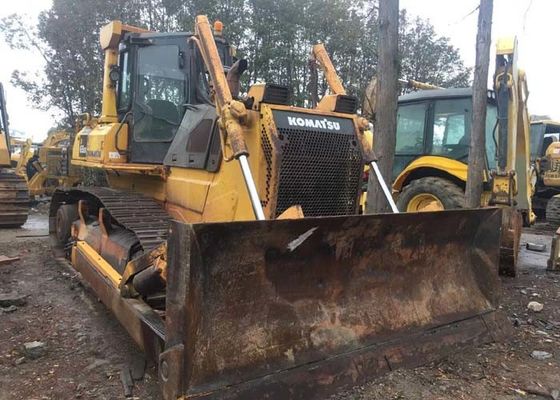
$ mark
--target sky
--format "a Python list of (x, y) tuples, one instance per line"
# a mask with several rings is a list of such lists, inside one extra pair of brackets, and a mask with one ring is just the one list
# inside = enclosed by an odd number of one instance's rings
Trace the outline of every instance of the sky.
[[(560, 82), (554, 75), (560, 64), (560, 53), (557, 42), (558, 38), (554, 28), (560, 14), (560, 0), (494, 0), (494, 9), (491, 56), (492, 61), (496, 38), (517, 35), (519, 43), (518, 65), (526, 71), (530, 93), (528, 103), (530, 113), (549, 116), (560, 120), (560, 103), (556, 100), (560, 93)], [(33, 107), (22, 90), (14, 87), (9, 83), (12, 70), (17, 69), (31, 73), (40, 72), (43, 66), (43, 60), (37, 52), (11, 50), (0, 37), (0, 53), (2, 57), (0, 64), (0, 80), (4, 85), (7, 98), (11, 129), (23, 132), (37, 142), (45, 137), (48, 130), (54, 123), (57, 110), (42, 111)], [(475, 61), (475, 47), (478, 11), (472, 12), (477, 6), (480, 0), (400, 0), (400, 7), (407, 9), (409, 15), (429, 19), (438, 34), (449, 37), (452, 45), (460, 49), (460, 53), (467, 66), (473, 66)], [(0, 18), (15, 13), (24, 15), (35, 23), (39, 13), (43, 10), (50, 8), (53, 0), (36, 0), (14, 1), (0, 0), (3, 4), (0, 8)], [(492, 75), (493, 64), (490, 69)]]

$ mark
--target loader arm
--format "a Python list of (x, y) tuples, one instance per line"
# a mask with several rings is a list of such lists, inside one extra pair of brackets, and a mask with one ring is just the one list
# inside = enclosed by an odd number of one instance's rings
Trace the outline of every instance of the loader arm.
[(528, 89), (525, 73), (517, 67), (517, 39), (513, 37), (498, 40), (496, 47), (496, 70), (494, 76), (494, 90), (496, 94), (498, 115), (496, 140), (497, 144), (496, 159), (497, 168), (490, 172), (492, 186), (489, 204), (504, 207), (502, 227), (503, 231), (500, 269), (503, 274), (515, 276), (522, 224), (529, 225), (533, 223), (536, 218), (533, 212), (531, 196), (533, 191), (531, 179), (530, 164), (530, 127), (527, 107)]

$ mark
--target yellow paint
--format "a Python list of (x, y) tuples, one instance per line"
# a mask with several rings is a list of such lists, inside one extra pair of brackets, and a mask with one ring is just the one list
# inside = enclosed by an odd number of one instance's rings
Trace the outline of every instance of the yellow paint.
[(446, 172), (466, 183), (467, 177), (467, 165), (457, 160), (439, 156), (422, 156), (410, 163), (399, 175), (395, 180), (393, 184), (393, 191), (399, 192), (403, 189), (403, 185), (407, 178), (412, 172), (421, 168), (432, 168)]
[[(133, 190), (160, 201), (175, 219), (187, 222), (253, 220), (254, 216), (239, 164), (236, 160), (227, 162), (222, 160), (219, 171), (213, 173), (205, 170), (174, 167), (166, 168), (160, 165), (126, 163), (124, 156), (116, 161), (109, 157), (109, 153), (116, 151), (116, 132), (120, 123), (99, 123), (92, 127), (86, 126), (80, 131), (74, 144), (72, 165), (105, 169), (111, 187)], [(265, 214), (267, 218), (273, 218), (275, 214), (275, 187), (267, 187), (267, 163), (262, 149), (263, 131), (269, 142), (273, 142), (277, 131), (272, 115), (272, 109), (301, 112), (317, 115), (352, 118), (357, 127), (357, 116), (330, 112), (322, 112), (288, 106), (262, 104), (260, 112), (249, 110), (243, 134), (249, 153), (249, 162), (261, 199), (266, 201)], [(87, 135), (87, 145), (85, 157), (80, 157), (81, 135)], [(122, 125), (118, 140), (122, 140), (128, 133), (128, 127), (126, 123)], [(277, 168), (274, 156), (271, 161), (273, 170)], [(118, 148), (127, 148), (123, 142)]]
[(502, 202), (504, 193), (509, 192), (508, 204), (527, 213), (527, 215), (532, 215), (532, 207), (531, 194), (533, 190), (533, 185), (531, 181), (530, 154), (530, 124), (527, 106), (528, 86), (525, 72), (518, 68), (517, 61), (518, 52), (517, 47), (517, 39), (513, 37), (498, 39), (496, 46), (496, 58), (506, 57), (511, 61), (511, 66), (507, 69), (498, 62), (494, 76), (495, 91), (502, 85), (501, 78), (505, 76), (509, 93), (508, 112), (508, 143), (506, 167), (503, 171), (498, 170), (496, 174), (509, 178), (508, 186), (513, 186), (505, 188), (503, 182), (497, 182), (493, 189), (493, 197)]
[[(239, 163), (235, 160), (222, 160), (218, 172), (209, 172), (205, 170), (130, 163), (124, 151), (128, 147), (129, 133), (128, 122), (116, 122), (116, 94), (108, 75), (111, 65), (117, 62), (115, 51), (122, 34), (131, 28), (114, 21), (102, 30), (100, 40), (105, 52), (105, 64), (102, 117), (85, 125), (77, 135), (72, 152), (72, 165), (103, 169), (107, 175), (111, 187), (137, 191), (162, 203), (172, 217), (182, 221), (195, 222), (250, 220), (255, 219)], [(273, 109), (312, 114), (316, 116), (332, 116), (352, 119), (358, 135), (358, 116), (352, 115), (287, 106), (262, 104), (259, 110), (242, 110), (247, 116), (242, 118), (241, 133), (249, 154), (248, 160), (263, 206), (266, 218), (275, 218), (276, 184), (268, 181), (267, 171), (277, 172), (278, 166), (274, 155), (267, 161), (262, 147), (278, 142), (276, 126), (272, 114)], [(256, 103), (264, 95), (264, 86), (257, 85), (248, 91), (255, 95)], [(235, 146), (229, 136), (226, 146), (229, 154)], [(217, 59), (217, 67), (221, 71), (221, 62)]]
[[(127, 148), (128, 138), (128, 124), (115, 122), (111, 123), (98, 122), (94, 127), (86, 126), (78, 133), (73, 145), (73, 163), (76, 165), (91, 167), (99, 167), (102, 165), (114, 165), (115, 170), (121, 167), (129, 168), (124, 150)], [(84, 141), (87, 141), (87, 146), (84, 147)], [(155, 166), (147, 166), (152, 170)], [(144, 165), (141, 169), (147, 169)]]
[(110, 78), (111, 67), (118, 65), (118, 45), (123, 35), (128, 32), (150, 32), (145, 29), (123, 24), (119, 21), (113, 21), (101, 28), (100, 35), (100, 44), (105, 53), (104, 64), (103, 89), (102, 112), (99, 121), (105, 123), (117, 122), (117, 114), (116, 103), (117, 97), (116, 92), (116, 88)]
[(407, 212), (417, 212), (438, 211), (445, 210), (444, 206), (439, 198), (432, 194), (428, 193), (423, 193), (415, 196), (411, 199), (407, 205)]
[[(16, 138), (15, 142), (20, 148), (20, 152), (17, 158), (17, 163), (15, 169), (16, 174), (27, 179), (26, 166), (28, 162), (34, 154), (34, 151), (32, 147), (32, 142), (30, 138), (25, 141), (17, 140)], [(14, 160), (14, 157), (11, 158)]]
[[(98, 272), (103, 276), (107, 278), (115, 288), (118, 288), (121, 281), (121, 276), (113, 268), (110, 264), (106, 261), (90, 246), (84, 241), (77, 241), (75, 246), (77, 251), (79, 251), (96, 270)], [(75, 254), (72, 258), (73, 265), (75, 265)]]
[(1, 130), (0, 131), (0, 166), (3, 167), (10, 167), (11, 165), (11, 158), (8, 145), (7, 139), (7, 135)]

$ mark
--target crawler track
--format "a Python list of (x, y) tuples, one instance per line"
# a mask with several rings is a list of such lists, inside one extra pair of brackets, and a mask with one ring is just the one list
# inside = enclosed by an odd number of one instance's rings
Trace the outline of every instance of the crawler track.
[(57, 190), (54, 195), (51, 204), (50, 218), (54, 217), (60, 204), (65, 203), (76, 203), (80, 200), (87, 200), (90, 207), (104, 208), (111, 214), (112, 222), (135, 233), (144, 252), (148, 252), (158, 246), (166, 240), (169, 226), (170, 218), (160, 204), (153, 200), (137, 193), (102, 187), (80, 187), (72, 190)]
[(27, 221), (29, 209), (29, 197), (27, 185), (25, 179), (10, 171), (2, 170), (0, 173), (0, 228), (18, 227), (22, 225)]

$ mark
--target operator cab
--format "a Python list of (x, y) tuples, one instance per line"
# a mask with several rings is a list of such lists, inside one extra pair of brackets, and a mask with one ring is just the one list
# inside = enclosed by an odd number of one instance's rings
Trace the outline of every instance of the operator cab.
[[(399, 97), (397, 117), (397, 132), (394, 163), (393, 168), (393, 180), (412, 162), (416, 159), (423, 156), (438, 156), (448, 158), (467, 163), (470, 143), (472, 108), (472, 88), (458, 88), (439, 90), (424, 90), (404, 95)], [(496, 143), (493, 136), (497, 118), (497, 110), (493, 93), (489, 90), (486, 123), (486, 161), (488, 170), (495, 167)]]
[[(203, 104), (211, 104), (209, 96), (210, 91), (202, 58), (190, 33), (127, 33), (119, 45), (119, 76), (117, 88), (117, 109), (119, 122), (128, 122), (130, 132), (128, 149), (129, 163), (162, 164), (188, 109)], [(226, 69), (233, 63), (229, 45), (223, 38), (217, 37), (216, 42), (221, 59)]]

